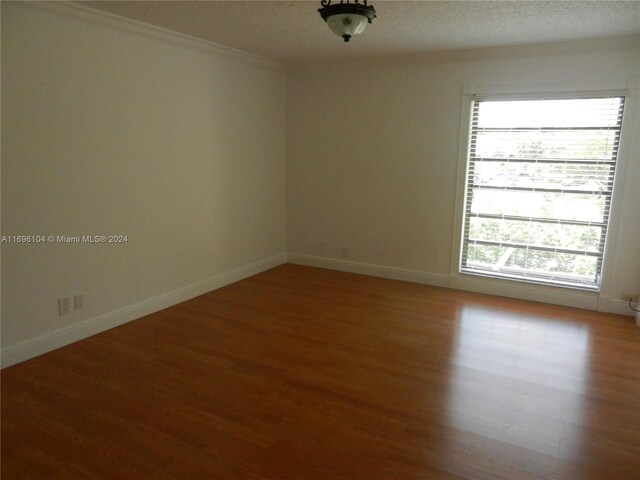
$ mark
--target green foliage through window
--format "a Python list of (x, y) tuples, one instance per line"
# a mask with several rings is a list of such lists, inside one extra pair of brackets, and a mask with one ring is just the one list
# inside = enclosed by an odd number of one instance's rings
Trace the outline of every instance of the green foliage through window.
[(600, 279), (621, 127), (624, 97), (524, 100), (474, 100), (469, 147), (461, 271), (598, 289)]

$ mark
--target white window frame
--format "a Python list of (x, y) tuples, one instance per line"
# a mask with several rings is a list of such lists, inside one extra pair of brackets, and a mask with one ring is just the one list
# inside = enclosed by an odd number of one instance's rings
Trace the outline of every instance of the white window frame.
[[(630, 159), (629, 154), (639, 83), (637, 78), (633, 78), (619, 85), (608, 85), (586, 82), (570, 82), (559, 84), (507, 85), (464, 85), (462, 91), (461, 122), (458, 161), (455, 216), (453, 236), (454, 242), (451, 254), (450, 271), (450, 287), (461, 289), (592, 309), (599, 309), (599, 296), (608, 298), (612, 274), (612, 267), (615, 261), (615, 249), (620, 229), (619, 222), (622, 200), (624, 196), (624, 180)], [(520, 100), (546, 98), (566, 98), (573, 95), (577, 97), (594, 96), (625, 96), (625, 103), (616, 170), (610, 207), (610, 217), (603, 257), (600, 288), (596, 291), (568, 285), (554, 285), (530, 282), (525, 279), (509, 279), (462, 272), (459, 270), (463, 238), (463, 221), (465, 205), (469, 142), (470, 138), (472, 114), (472, 101), (478, 97), (489, 97), (493, 99), (505, 99)]]

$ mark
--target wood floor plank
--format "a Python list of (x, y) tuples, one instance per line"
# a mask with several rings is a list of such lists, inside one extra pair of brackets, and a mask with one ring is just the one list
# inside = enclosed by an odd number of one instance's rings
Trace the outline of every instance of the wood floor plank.
[(11, 479), (296, 479), (547, 480), (636, 479), (640, 468), (640, 331), (628, 317), (503, 298), (294, 265), (284, 265), (2, 371), (2, 478)]

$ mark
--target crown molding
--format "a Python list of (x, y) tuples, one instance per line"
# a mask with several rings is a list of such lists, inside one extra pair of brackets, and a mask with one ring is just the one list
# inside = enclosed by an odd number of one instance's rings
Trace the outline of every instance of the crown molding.
[(378, 66), (399, 65), (435, 64), (487, 60), (503, 60), (515, 58), (530, 58), (546, 56), (604, 53), (627, 51), (635, 53), (640, 51), (640, 34), (597, 38), (559, 42), (516, 45), (437, 51), (430, 51), (419, 53), (364, 57), (353, 59), (308, 59), (291, 62), (292, 67), (303, 69), (312, 68), (320, 64), (324, 66), (340, 68), (347, 67), (351, 68), (355, 65)]
[(249, 65), (282, 73), (286, 73), (286, 64), (282, 62), (184, 34), (98, 10), (82, 5), (65, 1), (61, 2), (11, 2), (11, 6), (64, 17), (86, 24), (101, 26), (127, 33), (139, 35), (174, 45), (202, 51), (207, 53), (240, 61)]

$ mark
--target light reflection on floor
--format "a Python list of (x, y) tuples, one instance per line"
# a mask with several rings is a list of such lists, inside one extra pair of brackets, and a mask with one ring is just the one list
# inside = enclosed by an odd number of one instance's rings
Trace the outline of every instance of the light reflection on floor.
[(580, 446), (578, 441), (588, 386), (590, 347), (590, 332), (588, 327), (561, 320), (517, 313), (479, 306), (466, 305), (461, 309), (456, 336), (456, 345), (452, 360), (452, 374), (449, 387), (448, 422), (456, 431), (469, 432), (559, 458), (574, 458)]

